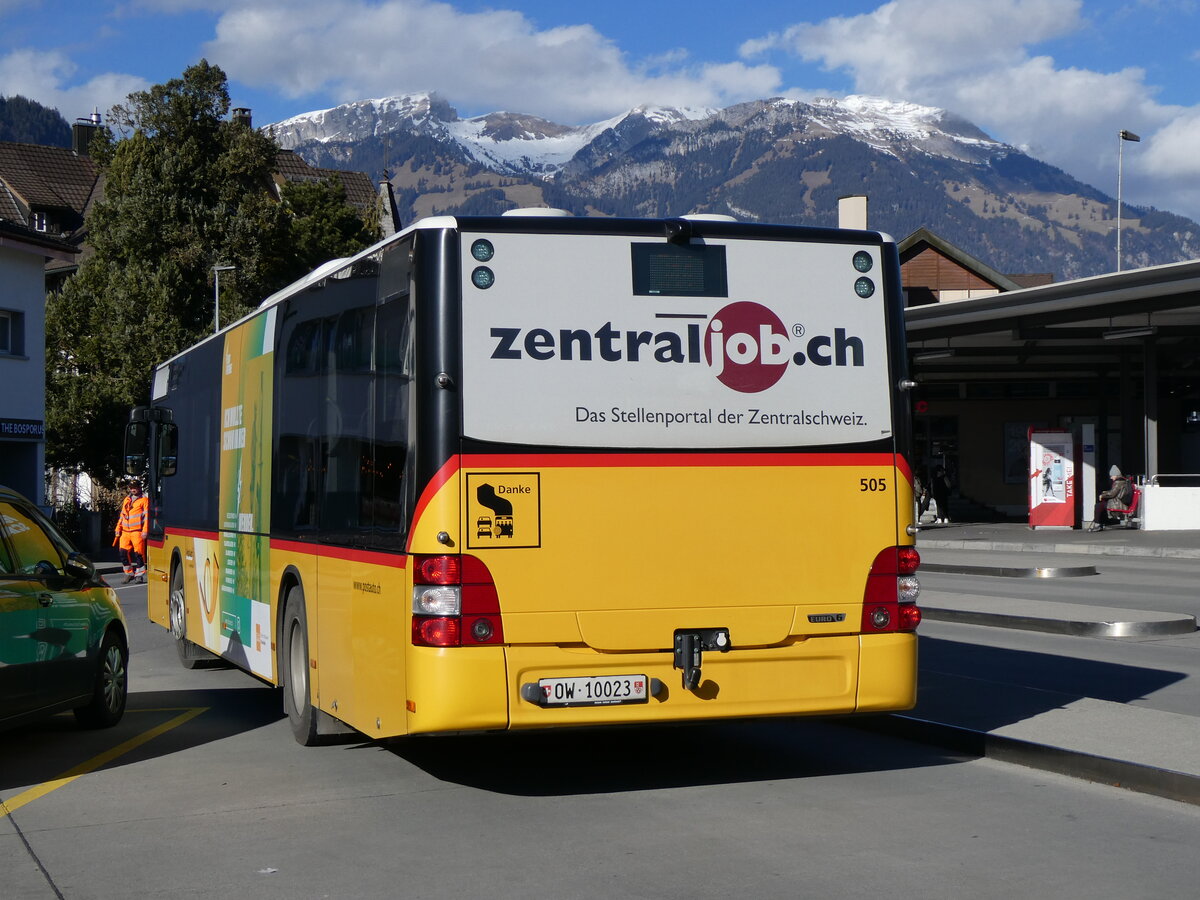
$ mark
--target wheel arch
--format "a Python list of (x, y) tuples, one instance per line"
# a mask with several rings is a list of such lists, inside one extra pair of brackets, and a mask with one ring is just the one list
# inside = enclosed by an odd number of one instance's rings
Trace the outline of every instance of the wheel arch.
[(127, 629), (122, 621), (115, 616), (108, 621), (100, 635), (96, 646), (98, 648), (102, 646), (105, 639), (109, 634), (115, 635), (120, 641), (127, 654), (129, 651), (129, 642)]
[(283, 651), (284, 645), (284, 630), (286, 607), (288, 595), (293, 587), (299, 587), (304, 592), (303, 578), (299, 570), (293, 565), (287, 565), (282, 572), (277, 590), (276, 601), (274, 608), (275, 620), (273, 624), (273, 631), (275, 639), (276, 684), (283, 687), (284, 682), (283, 673), (284, 669), (280, 655)]
[[(182, 555), (179, 547), (172, 548), (168, 572), (168, 591), (171, 579), (176, 569), (182, 569), (183, 565)], [(184, 588), (186, 592), (186, 579), (184, 579)]]

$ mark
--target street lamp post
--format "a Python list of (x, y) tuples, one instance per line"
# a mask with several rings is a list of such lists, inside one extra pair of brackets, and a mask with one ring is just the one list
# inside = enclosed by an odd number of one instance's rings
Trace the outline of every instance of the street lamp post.
[(214, 334), (219, 331), (219, 310), (220, 288), (220, 273), (224, 271), (232, 271), (237, 267), (230, 265), (215, 265), (211, 268), (214, 272), (214, 287), (215, 291), (214, 316)]
[(1120, 272), (1122, 268), (1121, 241), (1121, 218), (1122, 196), (1123, 164), (1123, 145), (1125, 141), (1140, 142), (1141, 138), (1136, 134), (1127, 130), (1119, 130), (1118, 180), (1117, 213), (1116, 231), (1117, 235), (1117, 262), (1116, 271)]

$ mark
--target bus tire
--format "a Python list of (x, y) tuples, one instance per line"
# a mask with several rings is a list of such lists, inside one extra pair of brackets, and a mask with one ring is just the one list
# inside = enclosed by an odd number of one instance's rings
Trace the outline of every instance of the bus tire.
[(295, 585), (288, 590), (283, 621), (279, 664), (280, 682), (283, 689), (283, 706), (296, 741), (303, 746), (313, 746), (319, 743), (316, 711), (311, 704), (309, 648), (304, 594), (301, 586)]
[(187, 669), (194, 669), (212, 667), (218, 664), (219, 660), (203, 648), (186, 638), (186, 605), (182, 565), (177, 564), (172, 567), (168, 602), (170, 631), (174, 637), (178, 657), (182, 666)]

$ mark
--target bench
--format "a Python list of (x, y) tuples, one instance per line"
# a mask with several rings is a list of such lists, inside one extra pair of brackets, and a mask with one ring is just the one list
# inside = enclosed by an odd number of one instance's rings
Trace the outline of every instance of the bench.
[(1133, 497), (1128, 507), (1108, 508), (1108, 516), (1116, 520), (1117, 525), (1127, 528), (1136, 528), (1136, 520), (1142, 492), (1136, 484), (1133, 488)]

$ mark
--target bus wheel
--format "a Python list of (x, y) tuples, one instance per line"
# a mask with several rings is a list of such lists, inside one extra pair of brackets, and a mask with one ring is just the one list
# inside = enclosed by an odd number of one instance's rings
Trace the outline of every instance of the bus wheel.
[(310, 670), (305, 603), (302, 589), (298, 584), (288, 591), (284, 616), (279, 665), (283, 694), (284, 710), (289, 720), (295, 738), (302, 746), (312, 746), (318, 743), (316, 710), (312, 707), (309, 676)]
[(186, 638), (186, 627), (185, 599), (182, 566), (177, 565), (172, 568), (168, 603), (170, 631), (175, 639), (176, 648), (181, 665), (188, 670), (212, 666), (218, 663), (217, 658)]

